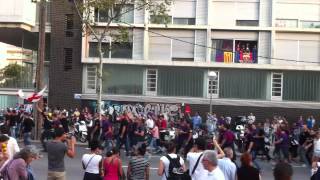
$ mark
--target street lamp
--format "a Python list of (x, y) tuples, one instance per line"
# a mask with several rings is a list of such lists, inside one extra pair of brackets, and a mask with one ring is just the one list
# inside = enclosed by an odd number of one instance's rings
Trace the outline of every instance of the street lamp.
[[(209, 82), (208, 86), (209, 84), (209, 88), (208, 88), (210, 92), (210, 116), (212, 113), (212, 96), (213, 90), (214, 89), (210, 88), (210, 81), (212, 81), (216, 79), (217, 77), (217, 73), (214, 71), (209, 71), (208, 74)], [(211, 85), (212, 87), (212, 84)]]

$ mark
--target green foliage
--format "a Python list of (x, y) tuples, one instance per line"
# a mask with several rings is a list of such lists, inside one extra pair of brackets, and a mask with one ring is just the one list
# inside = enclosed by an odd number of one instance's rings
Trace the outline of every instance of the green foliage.
[(3, 76), (6, 78), (15, 79), (19, 79), (21, 78), (21, 74), (25, 71), (24, 67), (15, 63), (16, 64), (11, 64), (7, 65), (3, 70), (2, 68), (3, 74)]

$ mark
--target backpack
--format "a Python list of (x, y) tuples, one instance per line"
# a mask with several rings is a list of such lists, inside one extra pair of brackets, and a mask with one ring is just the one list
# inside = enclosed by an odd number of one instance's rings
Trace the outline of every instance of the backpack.
[(165, 173), (167, 180), (184, 180), (185, 175), (184, 172), (182, 165), (180, 163), (180, 156), (176, 155), (178, 156), (176, 158), (172, 158), (168, 155), (166, 155), (166, 157), (169, 161), (169, 164), (168, 175), (166, 174)]

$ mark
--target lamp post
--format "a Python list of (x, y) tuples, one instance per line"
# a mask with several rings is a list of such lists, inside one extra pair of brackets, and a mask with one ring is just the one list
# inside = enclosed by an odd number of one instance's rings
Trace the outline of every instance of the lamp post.
[(208, 87), (210, 94), (210, 106), (209, 108), (211, 109), (209, 111), (211, 116), (212, 113), (212, 97), (213, 89), (211, 88), (209, 87), (212, 86), (213, 85), (209, 82), (214, 80), (215, 80), (217, 76), (217, 73), (214, 71), (209, 71), (208, 73), (209, 83), (209, 85), (208, 83), (209, 89)]

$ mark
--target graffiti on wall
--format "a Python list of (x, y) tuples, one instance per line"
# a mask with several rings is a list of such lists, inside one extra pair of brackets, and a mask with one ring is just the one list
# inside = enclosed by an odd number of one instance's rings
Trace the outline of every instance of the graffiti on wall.
[(115, 111), (118, 115), (123, 113), (126, 112), (130, 112), (135, 115), (142, 114), (146, 115), (146, 114), (150, 113), (150, 112), (155, 114), (156, 115), (165, 114), (171, 117), (176, 116), (178, 115), (181, 109), (181, 105), (179, 104), (171, 104), (151, 103), (126, 103), (112, 102), (108, 101), (110, 102), (105, 102), (105, 110), (111, 112)]

